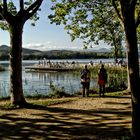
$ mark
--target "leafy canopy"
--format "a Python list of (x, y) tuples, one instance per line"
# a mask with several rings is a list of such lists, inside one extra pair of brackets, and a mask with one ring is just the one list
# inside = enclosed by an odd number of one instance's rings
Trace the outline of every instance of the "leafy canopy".
[[(34, 9), (28, 7), (34, 4), (36, 0), (21, 0), (14, 2), (16, 1), (10, 0), (0, 0), (0, 28), (4, 30), (9, 30), (9, 28), (8, 24), (4, 18), (4, 8), (6, 7), (8, 12), (13, 16), (16, 16), (21, 15), (19, 14), (27, 10), (30, 10), (31, 13), (33, 10)], [(38, 11), (42, 10), (40, 9), (38, 9), (37, 12), (34, 13), (33, 16), (30, 17), (32, 27), (33, 26), (35, 26), (35, 23), (38, 19), (39, 21), (39, 16)], [(19, 4), (19, 8), (18, 6)], [(4, 4), (5, 3), (7, 4)]]
[[(115, 8), (114, 9), (113, 1), (109, 0), (77, 0), (52, 0), (52, 5), (51, 10), (54, 12), (48, 16), (51, 21), (51, 23), (55, 23), (57, 25), (63, 24), (65, 27), (65, 29), (70, 36), (72, 41), (76, 39), (77, 38), (79, 38), (83, 39), (85, 44), (89, 44), (92, 42), (98, 44), (100, 40), (105, 40), (103, 41), (113, 46), (114, 44), (114, 39), (116, 43), (120, 44), (120, 40), (124, 41), (124, 32), (119, 20), (118, 19)], [(140, 15), (140, 2), (137, 2), (135, 14), (135, 18), (137, 19)], [(121, 10), (120, 1), (115, 1), (115, 5), (119, 11), (121, 14)], [(136, 28), (139, 34), (140, 28)], [(120, 14), (119, 14), (121, 19), (122, 19), (122, 15)]]
[(80, 1), (72, 0), (52, 0), (53, 5), (50, 9), (55, 12), (49, 16), (51, 23), (56, 23), (56, 25), (58, 25), (63, 24), (68, 33), (71, 37), (72, 42), (75, 38), (79, 38), (83, 39), (85, 44), (89, 44), (89, 43), (93, 42), (97, 44), (100, 40), (104, 40), (107, 43), (113, 46), (113, 42), (112, 44), (113, 38), (111, 38), (117, 36), (116, 40), (121, 40), (119, 39), (123, 37), (123, 33), (120, 27), (119, 21), (117, 19), (114, 10), (113, 6), (111, 5), (109, 1), (102, 0), (98, 1), (90, 0), (78, 0)]

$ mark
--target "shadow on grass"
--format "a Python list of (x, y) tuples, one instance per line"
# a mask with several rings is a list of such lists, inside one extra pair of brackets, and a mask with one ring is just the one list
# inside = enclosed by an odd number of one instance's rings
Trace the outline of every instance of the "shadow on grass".
[[(125, 104), (121, 104), (125, 106), (123, 107), (125, 108), (119, 109), (105, 108), (101, 110), (93, 110), (69, 109), (57, 107), (46, 107), (39, 105), (31, 105), (28, 109), (24, 109), (24, 111), (21, 109), (15, 111), (19, 111), (19, 113), (12, 112), (8, 112), (4, 113), (0, 116), (0, 137), (2, 140), (5, 139), (23, 139), (30, 140), (34, 139), (35, 140), (58, 139), (72, 139), (70, 140), (77, 139), (106, 140), (119, 140), (123, 139), (124, 140), (128, 139), (129, 140), (130, 135), (130, 131), (128, 127), (130, 124), (130, 117), (131, 113), (128, 109), (128, 106)], [(27, 110), (30, 112), (30, 115), (25, 114)]]

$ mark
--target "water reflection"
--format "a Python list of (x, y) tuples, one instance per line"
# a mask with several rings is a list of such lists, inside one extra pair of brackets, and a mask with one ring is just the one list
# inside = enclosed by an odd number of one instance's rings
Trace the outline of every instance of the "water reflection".
[(75, 92), (79, 91), (81, 89), (80, 80), (80, 76), (71, 72), (67, 73), (68, 72), (50, 72), (46, 73), (34, 72), (27, 72), (29, 73), (23, 72), (24, 76), (23, 80), (24, 92), (27, 94), (36, 94), (40, 93), (45, 95), (50, 93), (51, 91), (52, 90), (50, 88), (51, 84), (55, 86), (55, 88), (60, 88), (58, 89), (64, 88), (64, 89), (67, 93), (72, 94)]
[[(47, 95), (51, 92), (50, 85), (52, 84), (57, 88), (62, 89), (60, 88), (64, 88), (64, 89), (67, 93), (72, 94), (80, 90), (81, 90), (80, 77), (79, 75), (71, 72), (50, 72), (46, 73), (34, 72), (27, 72), (23, 71), (23, 84), (24, 94), (27, 95), (35, 95), (40, 94)], [(7, 97), (5, 96), (9, 96), (9, 78), (10, 74), (9, 71), (4, 71), (6, 72), (0, 72), (0, 96)], [(92, 87), (93, 83), (93, 81), (91, 84)]]
[[(80, 77), (80, 73), (78, 74), (76, 74), (72, 72), (35, 72), (25, 72), (24, 67), (23, 68), (23, 75), (22, 77), (23, 81), (23, 85), (24, 95), (32, 95), (41, 94), (46, 95), (50, 94), (51, 91), (50, 86), (52, 84), (57, 88), (62, 89), (60, 88), (64, 88), (65, 92), (72, 94), (80, 90), (81, 90)], [(5, 97), (9, 96), (10, 74), (10, 72), (8, 71), (3, 71), (5, 72), (0, 72), (0, 97)], [(6, 67), (10, 66), (9, 65), (9, 63), (1, 63)], [(93, 81), (95, 80), (91, 80), (91, 85), (92, 87), (96, 82)]]

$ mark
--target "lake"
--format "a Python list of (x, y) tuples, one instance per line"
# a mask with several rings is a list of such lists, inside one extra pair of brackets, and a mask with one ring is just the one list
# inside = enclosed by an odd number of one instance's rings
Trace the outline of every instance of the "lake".
[[(60, 88), (64, 88), (65, 92), (72, 94), (80, 90), (81, 90), (80, 77), (80, 75), (72, 73), (73, 72), (26, 72), (24, 68), (26, 66), (32, 65), (39, 62), (36, 60), (32, 61), (23, 61), (23, 77), (22, 75), (23, 87), (24, 95), (35, 95), (39, 94), (46, 95), (50, 94), (51, 90), (50, 86), (53, 85), (57, 88), (62, 89)], [(9, 84), (10, 78), (10, 73), (7, 69), (7, 71), (0, 72), (0, 97), (5, 97), (9, 96), (9, 88), (10, 82)], [(113, 59), (95, 59), (97, 60), (91, 59), (80, 59), (74, 60), (70, 59), (72, 60), (51, 60), (49, 61), (58, 62), (66, 61), (70, 62), (75, 61), (79, 63), (87, 64), (91, 61), (92, 61), (99, 64), (100, 60), (104, 63), (111, 62), (113, 62)], [(7, 68), (9, 67), (9, 61), (0, 61), (0, 65), (1, 65)], [(91, 87), (96, 87), (97, 85), (97, 79), (91, 79)]]

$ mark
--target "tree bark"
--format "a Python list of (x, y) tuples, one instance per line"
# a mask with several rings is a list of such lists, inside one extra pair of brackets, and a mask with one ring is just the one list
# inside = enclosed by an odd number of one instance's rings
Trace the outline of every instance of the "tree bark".
[[(130, 92), (130, 83), (129, 70), (128, 65), (127, 67), (127, 84), (128, 84), (127, 88), (127, 92), (131, 93)], [(126, 52), (126, 57), (128, 61), (128, 52)]]
[(15, 22), (17, 24), (10, 25), (10, 91), (11, 99), (11, 103), (15, 105), (24, 106), (26, 103), (25, 99), (23, 95), (22, 78), (22, 35), (23, 25), (21, 24), (19, 24)]
[(114, 43), (114, 48), (115, 46), (114, 50), (114, 54), (115, 56), (114, 55), (115, 59), (115, 64), (119, 63), (118, 62), (118, 51), (116, 43)]
[(130, 88), (132, 99), (132, 131), (133, 139), (135, 140), (139, 140), (140, 138), (140, 132), (139, 134), (140, 128), (140, 93), (139, 95), (140, 89), (139, 71), (138, 50), (137, 41), (136, 29), (134, 17), (133, 12), (129, 12), (131, 13), (126, 13), (124, 25), (125, 29), (127, 45), (128, 64), (128, 68), (130, 84)]

